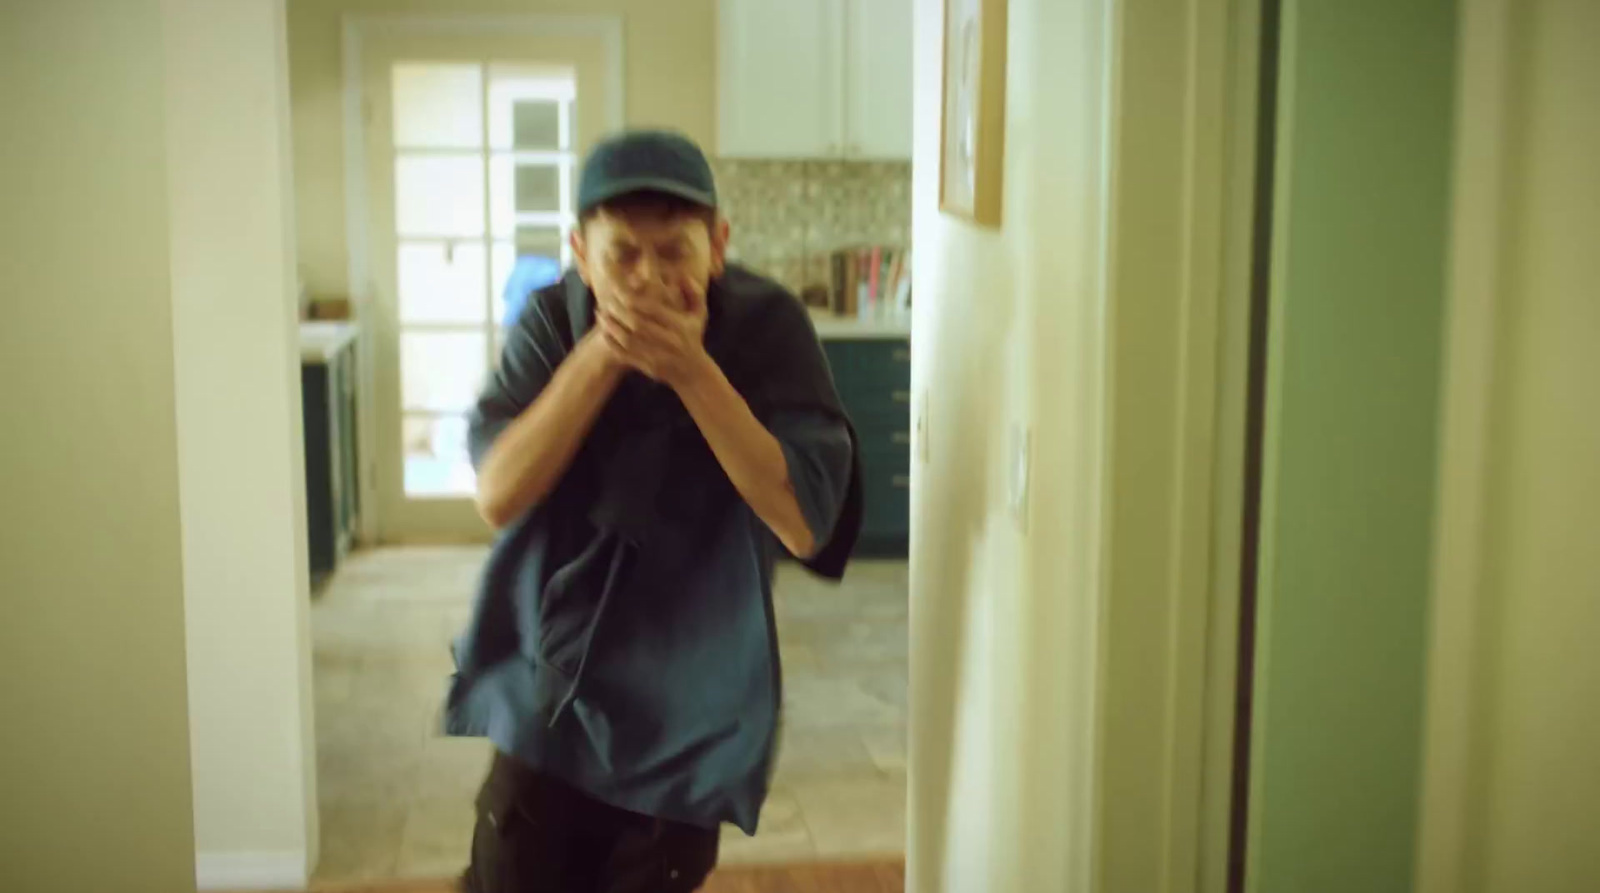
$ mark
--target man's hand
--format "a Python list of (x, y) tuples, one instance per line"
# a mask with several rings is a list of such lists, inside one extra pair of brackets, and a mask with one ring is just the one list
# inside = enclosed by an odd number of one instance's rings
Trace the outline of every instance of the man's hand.
[(675, 293), (665, 290), (637, 297), (625, 297), (603, 303), (597, 309), (599, 329), (617, 358), (633, 369), (652, 379), (677, 388), (703, 369), (708, 359), (703, 342), (707, 319), (707, 305), (703, 289), (692, 284), (681, 286)]
[(690, 287), (604, 302), (597, 309), (597, 326), (613, 358), (673, 389), (694, 421), (731, 482), (749, 507), (796, 557), (811, 557), (818, 545), (800, 508), (788, 471), (787, 459), (779, 441), (766, 429), (706, 351), (703, 341), (707, 320), (707, 300), (702, 288)]

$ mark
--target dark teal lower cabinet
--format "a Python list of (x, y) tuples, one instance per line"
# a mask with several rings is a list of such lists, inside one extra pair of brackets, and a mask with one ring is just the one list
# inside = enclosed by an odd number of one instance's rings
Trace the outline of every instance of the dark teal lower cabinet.
[(355, 347), (347, 345), (329, 359), (302, 359), (302, 389), (308, 548), (308, 562), (314, 587), (332, 573), (355, 537), (359, 516), (356, 380)]
[(864, 508), (863, 527), (856, 554), (862, 557), (904, 558), (908, 552), (909, 527), (910, 439), (910, 350), (907, 338), (829, 339), (824, 345), (840, 395), (861, 439)]

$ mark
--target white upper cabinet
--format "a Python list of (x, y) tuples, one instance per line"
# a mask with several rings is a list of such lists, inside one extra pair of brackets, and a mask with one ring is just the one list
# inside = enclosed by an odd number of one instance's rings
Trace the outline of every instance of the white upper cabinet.
[(836, 155), (844, 141), (837, 97), (841, 91), (842, 0), (722, 0), (719, 5), (719, 154), (726, 157), (800, 158)]
[(851, 157), (906, 160), (912, 156), (912, 51), (913, 5), (911, 0), (847, 0), (844, 110), (846, 123), (844, 152)]
[(765, 158), (860, 158), (909, 159), (911, 151), (912, 0), (719, 0), (719, 135), (717, 153), (726, 157)]

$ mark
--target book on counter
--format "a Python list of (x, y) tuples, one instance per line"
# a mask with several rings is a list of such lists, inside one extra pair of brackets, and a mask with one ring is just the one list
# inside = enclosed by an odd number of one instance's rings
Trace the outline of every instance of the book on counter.
[(911, 296), (910, 249), (881, 245), (842, 248), (831, 253), (829, 257), (831, 278), (831, 308), (835, 314), (848, 317), (869, 318), (909, 311)]

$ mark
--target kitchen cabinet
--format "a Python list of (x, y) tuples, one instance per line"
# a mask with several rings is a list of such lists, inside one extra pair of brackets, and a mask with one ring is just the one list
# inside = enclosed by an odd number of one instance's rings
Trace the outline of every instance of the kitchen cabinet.
[(719, 60), (718, 75), (718, 154), (725, 157), (823, 157), (838, 153), (843, 133), (837, 97), (841, 91), (841, 52), (842, 0), (720, 0), (718, 27)]
[(301, 371), (307, 519), (308, 563), (314, 587), (333, 572), (356, 536), (360, 507), (358, 479), (357, 404), (356, 327), (347, 323), (307, 323), (301, 325)]
[(856, 554), (863, 557), (905, 557), (908, 553), (910, 465), (910, 341), (903, 336), (826, 338), (823, 343), (842, 401), (855, 426), (860, 442), (863, 488), (863, 523)]
[(908, 160), (911, 152), (912, 56), (912, 0), (719, 0), (718, 155), (741, 158), (854, 159)]
[(846, 0), (846, 42), (843, 106), (845, 110), (844, 155), (850, 158), (910, 160), (912, 150), (912, 108), (913, 66), (912, 51), (913, 5), (911, 0)]

